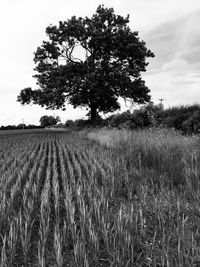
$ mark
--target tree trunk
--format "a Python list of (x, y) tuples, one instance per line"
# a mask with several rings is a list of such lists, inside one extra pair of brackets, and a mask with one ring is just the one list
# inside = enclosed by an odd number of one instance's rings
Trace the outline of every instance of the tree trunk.
[(96, 121), (97, 117), (97, 108), (93, 105), (92, 104), (90, 108), (91, 108), (90, 114), (91, 112), (90, 117), (91, 115), (91, 121), (94, 122)]

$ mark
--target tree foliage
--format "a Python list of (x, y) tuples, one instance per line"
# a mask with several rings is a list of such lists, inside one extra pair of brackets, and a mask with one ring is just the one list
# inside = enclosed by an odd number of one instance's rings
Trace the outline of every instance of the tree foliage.
[(73, 16), (72, 18), (66, 21), (60, 21), (58, 26), (50, 26), (46, 28), (46, 33), (48, 37), (48, 41), (44, 41), (35, 53), (34, 58), (36, 74), (34, 76), (37, 80), (38, 89), (34, 90), (27, 88), (23, 89), (18, 97), (18, 101), (24, 104), (34, 103), (50, 109), (65, 109), (66, 102), (76, 107), (87, 107), (92, 120), (95, 120), (99, 112), (112, 112), (120, 108), (119, 97), (133, 101), (140, 104), (148, 102), (150, 99), (149, 91), (141, 77), (141, 72), (145, 71), (148, 64), (145, 58), (155, 56), (152, 52), (146, 48), (145, 43), (138, 38), (138, 32), (132, 31), (128, 25), (130, 16), (124, 17), (115, 14), (113, 8), (106, 8), (103, 6), (99, 6), (94, 14), (91, 18), (85, 17), (85, 18)]
[(43, 115), (40, 119), (40, 123), (42, 127), (49, 127), (55, 125), (60, 121), (60, 117), (58, 116), (56, 117), (44, 115), (44, 117)]

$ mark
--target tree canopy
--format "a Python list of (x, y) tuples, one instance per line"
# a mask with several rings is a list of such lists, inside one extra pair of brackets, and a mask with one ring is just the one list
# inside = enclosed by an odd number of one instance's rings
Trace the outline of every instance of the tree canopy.
[(22, 89), (17, 100), (23, 104), (38, 104), (49, 109), (64, 109), (67, 102), (75, 107), (87, 107), (92, 120), (96, 119), (99, 112), (112, 112), (120, 108), (119, 97), (141, 104), (151, 101), (150, 100), (149, 90), (141, 76), (141, 72), (145, 71), (148, 64), (145, 58), (155, 56), (146, 46), (145, 42), (140, 40), (136, 31), (131, 31), (128, 25), (130, 16), (124, 17), (115, 14), (113, 8), (106, 8), (102, 5), (97, 8), (95, 15), (90, 18), (87, 17), (83, 18), (74, 16), (66, 21), (60, 21), (58, 26), (49, 25), (45, 30), (49, 41), (43, 41), (42, 45), (38, 47), (34, 55), (35, 69), (36, 73), (34, 76), (37, 80), (38, 89), (33, 90), (29, 88)]

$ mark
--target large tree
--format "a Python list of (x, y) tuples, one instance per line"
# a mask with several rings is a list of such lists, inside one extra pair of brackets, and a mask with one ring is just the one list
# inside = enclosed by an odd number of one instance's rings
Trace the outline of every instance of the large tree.
[(48, 41), (44, 41), (34, 54), (35, 69), (36, 73), (34, 76), (37, 80), (38, 89), (34, 90), (28, 88), (22, 89), (17, 100), (23, 104), (28, 104), (32, 103), (44, 106), (48, 109), (65, 109), (65, 103), (72, 104), (75, 108), (79, 106), (88, 108), (91, 120), (95, 120), (99, 112), (112, 112), (120, 108), (119, 97), (141, 104), (149, 102), (150, 98), (149, 91), (141, 77), (141, 72), (145, 71), (148, 64), (145, 58), (155, 56), (152, 52), (146, 48), (144, 41), (139, 41), (138, 32), (132, 31), (127, 24), (129, 23), (129, 15), (125, 18), (115, 14), (113, 8), (106, 8), (103, 6), (99, 6), (94, 15), (90, 18), (75, 17), (63, 22), (60, 21), (58, 26), (50, 26), (46, 28), (46, 33), (48, 37)]

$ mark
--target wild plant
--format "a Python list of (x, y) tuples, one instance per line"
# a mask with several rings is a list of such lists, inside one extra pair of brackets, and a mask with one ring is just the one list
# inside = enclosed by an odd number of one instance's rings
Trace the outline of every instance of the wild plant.
[(40, 221), (39, 235), (38, 248), (38, 266), (43, 267), (45, 267), (47, 263), (47, 250), (46, 252), (47, 241), (49, 229), (50, 219), (50, 207), (48, 203), (43, 202), (41, 203), (40, 212), (40, 216), (41, 214)]
[(40, 214), (40, 223), (39, 232), (38, 251), (38, 265), (41, 267), (45, 267), (47, 263), (47, 250), (46, 252), (47, 241), (50, 223), (50, 205), (49, 201), (50, 187), (50, 170), (47, 169), (47, 175), (45, 183), (44, 188), (41, 195)]
[(7, 244), (8, 252), (9, 258), (8, 256), (9, 262), (9, 266), (14, 266), (15, 257), (16, 253), (16, 249), (19, 233), (18, 231), (19, 227), (19, 218), (14, 218), (16, 217), (12, 218), (9, 224), (9, 231), (7, 237)]
[(1, 253), (1, 257), (0, 266), (3, 267), (7, 267), (7, 258), (6, 251), (6, 247), (7, 239), (6, 241), (7, 237), (5, 233), (4, 237), (2, 236), (1, 235), (2, 242)]
[(56, 257), (56, 261), (57, 267), (62, 267), (64, 262), (63, 259), (63, 238), (59, 228), (59, 224), (57, 221), (56, 224), (54, 228), (54, 249)]
[(59, 186), (58, 179), (57, 162), (57, 158), (55, 150), (55, 144), (53, 147), (53, 177), (52, 182), (54, 197), (54, 206), (55, 210), (56, 222), (60, 221), (59, 220), (60, 209), (59, 206)]
[(26, 204), (25, 202), (24, 205), (27, 205), (28, 203), (28, 207), (24, 207), (24, 213), (20, 212), (19, 223), (20, 233), (21, 243), (22, 245), (24, 258), (25, 266), (29, 266), (29, 254), (31, 246), (31, 240), (32, 228), (34, 221), (34, 219), (32, 219), (31, 215), (33, 208), (32, 201), (31, 203), (29, 199)]

